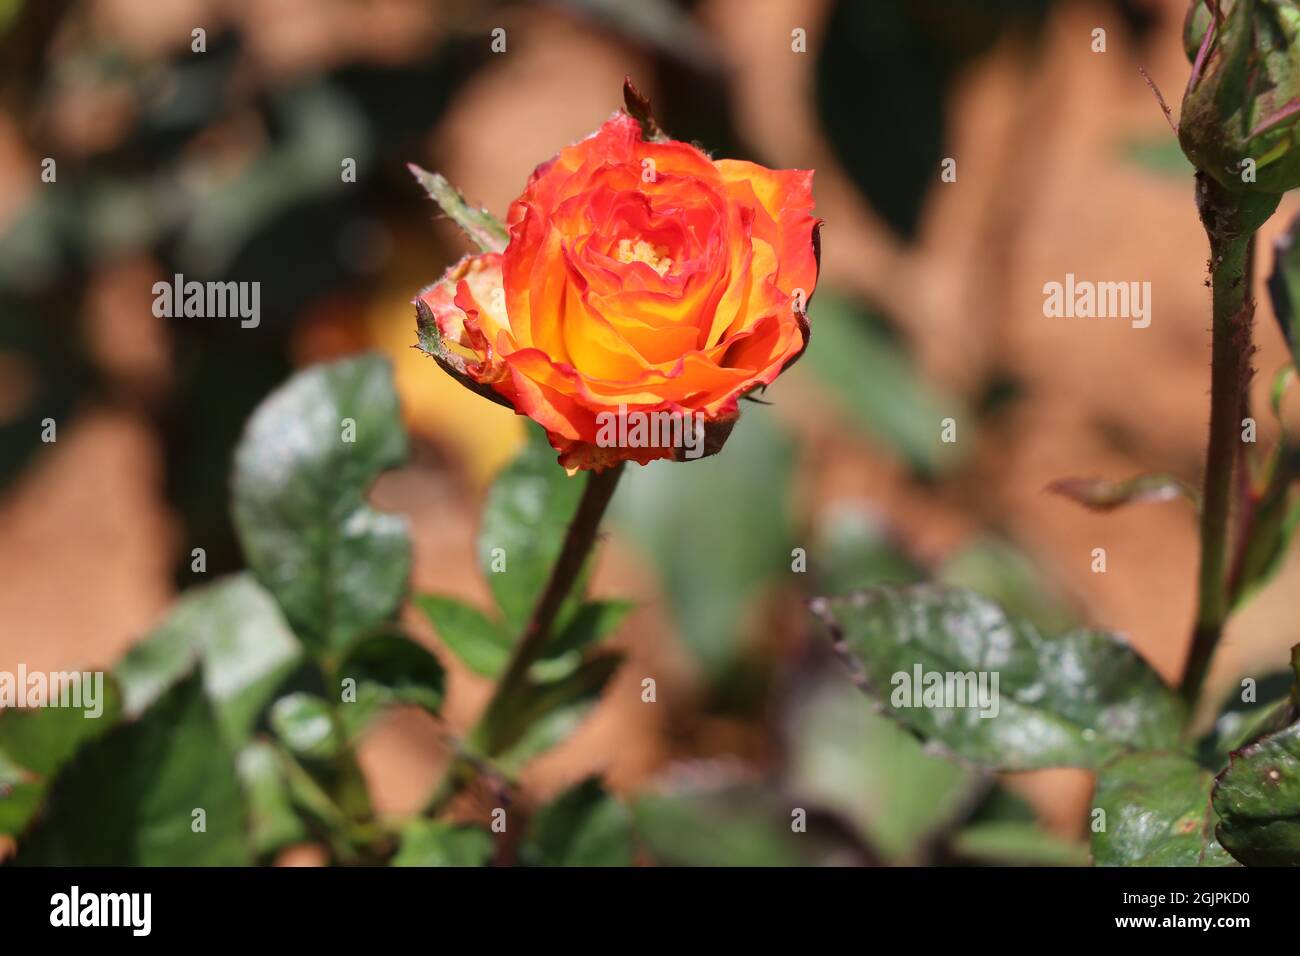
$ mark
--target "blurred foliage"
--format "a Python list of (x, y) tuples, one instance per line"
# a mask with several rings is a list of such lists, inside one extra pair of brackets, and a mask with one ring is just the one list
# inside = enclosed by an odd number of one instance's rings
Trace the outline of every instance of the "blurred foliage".
[[(244, 803), (230, 751), (226, 747), (198, 673), (172, 686), (139, 720), (118, 726), (80, 750), (51, 783), (42, 814), (21, 839), (22, 863), (36, 865), (238, 865), (250, 862)], [(202, 830), (195, 829), (201, 813)]]
[(951, 465), (958, 445), (941, 441), (942, 419), (961, 417), (961, 409), (953, 397), (944, 395), (924, 380), (887, 324), (829, 289), (819, 289), (810, 306), (810, 319), (814, 332), (808, 351), (794, 370), (798, 377), (830, 392), (849, 420), (863, 429), (867, 435), (922, 474), (932, 474)]
[(1194, 168), (1183, 153), (1176, 137), (1171, 133), (1153, 139), (1141, 139), (1129, 140), (1122, 145), (1122, 151), (1129, 161), (1140, 167), (1185, 183), (1194, 174)]
[(877, 0), (871, 3), (836, 0), (825, 28), (825, 37), (817, 62), (817, 102), (820, 119), (841, 163), (873, 208), (902, 238), (914, 238), (928, 189), (937, 179), (943, 152), (947, 102), (955, 77), (962, 66), (1011, 28), (1032, 29), (1039, 25), (1051, 0)]
[(875, 710), (870, 701), (853, 687), (846, 675), (831, 669), (794, 699), (789, 719), (788, 772), (794, 794), (814, 805), (840, 815), (885, 862), (900, 864), (919, 863), (952, 823), (968, 812), (974, 797), (986, 784), (977, 772), (924, 751), (922, 743)]
[(1300, 335), (1297, 328), (1300, 324), (1300, 240), (1300, 216), (1296, 216), (1285, 232), (1275, 240), (1273, 248), (1273, 266), (1268, 279), (1268, 288), (1275, 317), (1296, 363), (1300, 365)]
[(659, 574), (683, 641), (714, 680), (722, 680), (743, 658), (754, 637), (754, 616), (761, 587), (791, 567), (790, 489), (794, 443), (772, 420), (766, 408), (749, 406), (728, 441), (725, 453), (685, 464), (658, 462), (628, 472), (610, 510), (623, 530), (648, 555)]

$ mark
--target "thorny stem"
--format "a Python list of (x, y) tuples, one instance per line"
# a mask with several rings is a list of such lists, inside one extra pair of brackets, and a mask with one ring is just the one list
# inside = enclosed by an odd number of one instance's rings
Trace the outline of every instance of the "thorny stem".
[(1178, 690), (1193, 705), (1201, 690), (1230, 609), (1227, 559), (1234, 474), (1239, 457), (1239, 433), (1251, 376), (1253, 304), (1250, 294), (1252, 253), (1255, 231), (1277, 206), (1277, 198), (1232, 193), (1206, 175), (1198, 174), (1196, 183), (1198, 208), (1209, 239), (1213, 304), (1211, 413), (1200, 526), (1200, 566), (1198, 584), (1198, 608), (1191, 647)]
[[(498, 721), (504, 708), (512, 706), (527, 687), (529, 669), (539, 658), (550, 638), (555, 619), (578, 579), (595, 542), (600, 523), (624, 469), (622, 463), (598, 473), (591, 473), (547, 584), (481, 718), (469, 738), (472, 745), (483, 748), (487, 756), (494, 756), (490, 730)], [(481, 761), (472, 753), (456, 753), (453, 757), (444, 777), (425, 809), (425, 815), (436, 816), (481, 770)]]

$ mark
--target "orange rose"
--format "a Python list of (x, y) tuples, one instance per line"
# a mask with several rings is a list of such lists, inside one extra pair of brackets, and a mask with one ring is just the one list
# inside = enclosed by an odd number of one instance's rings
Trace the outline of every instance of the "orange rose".
[(465, 257), (416, 299), (423, 345), (465, 384), (542, 424), (564, 467), (600, 470), (621, 461), (697, 457), (718, 450), (738, 415), (738, 399), (756, 388), (768, 385), (803, 352), (809, 339), (806, 305), (818, 278), (818, 255), (810, 171), (773, 171), (748, 162), (712, 159), (690, 144), (664, 140), (644, 141), (638, 120), (619, 111), (596, 133), (537, 168), (507, 215), (508, 243), (503, 252)]

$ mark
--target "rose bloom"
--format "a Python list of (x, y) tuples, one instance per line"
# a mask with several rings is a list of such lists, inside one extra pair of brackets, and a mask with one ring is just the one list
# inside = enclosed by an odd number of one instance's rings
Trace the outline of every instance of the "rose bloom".
[(698, 457), (666, 444), (630, 447), (609, 443), (611, 415), (621, 417), (625, 436), (629, 420), (667, 413), (703, 425), (703, 453), (717, 451), (738, 416), (738, 399), (773, 380), (805, 350), (810, 332), (805, 310), (818, 276), (817, 230), (821, 222), (813, 216), (812, 171), (775, 171), (744, 161), (714, 160), (682, 141), (644, 141), (639, 121), (620, 111), (597, 132), (536, 169), (506, 217), (509, 237), (505, 250), (465, 257), (416, 299), (423, 343), (460, 381), (543, 425), (565, 468), (601, 470), (624, 460)]

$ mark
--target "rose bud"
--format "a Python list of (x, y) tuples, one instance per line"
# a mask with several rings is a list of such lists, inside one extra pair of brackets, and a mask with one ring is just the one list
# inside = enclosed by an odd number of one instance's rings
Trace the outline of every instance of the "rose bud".
[(563, 467), (599, 471), (625, 460), (688, 459), (717, 451), (738, 416), (738, 400), (770, 382), (803, 353), (810, 333), (805, 311), (819, 273), (810, 171), (773, 171), (748, 162), (712, 159), (696, 147), (654, 134), (645, 139), (640, 122), (621, 110), (592, 135), (537, 168), (507, 215), (508, 242), (504, 250), (465, 257), (416, 299), (422, 346), (463, 383), (543, 425)]
[(1180, 117), (1179, 136), (1182, 148), (1195, 166), (1234, 192), (1249, 190), (1280, 194), (1300, 184), (1300, 49), (1296, 42), (1300, 16), (1295, 0), (1192, 0), (1183, 37), (1193, 66)]

